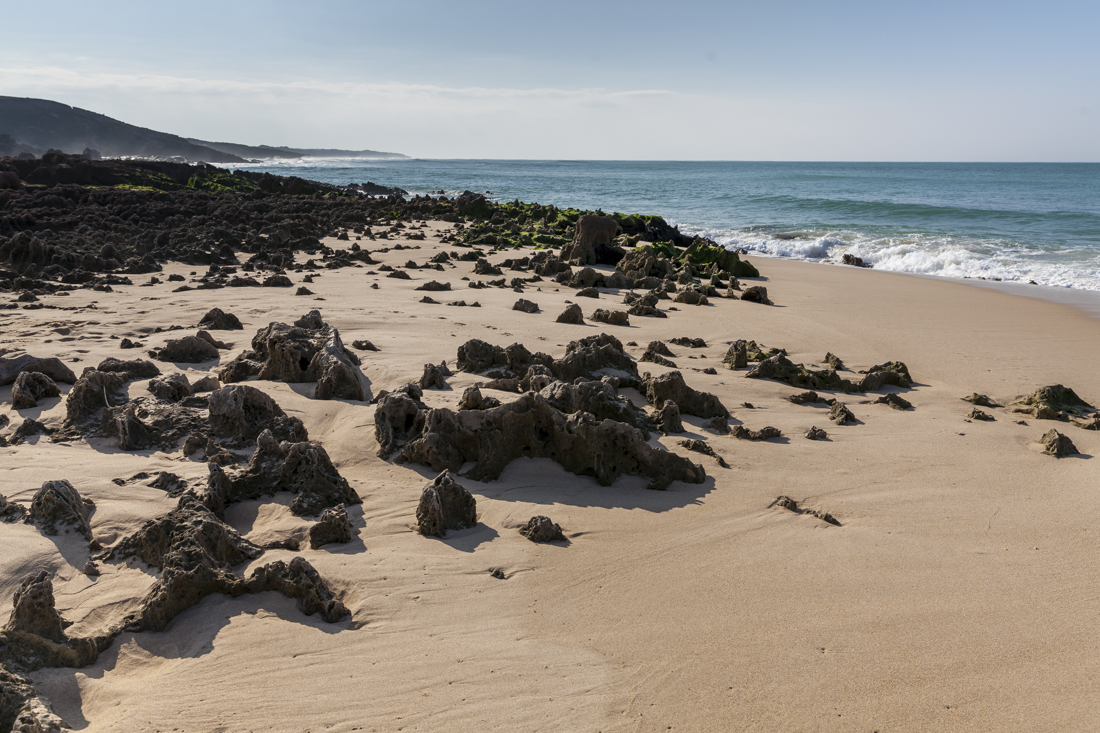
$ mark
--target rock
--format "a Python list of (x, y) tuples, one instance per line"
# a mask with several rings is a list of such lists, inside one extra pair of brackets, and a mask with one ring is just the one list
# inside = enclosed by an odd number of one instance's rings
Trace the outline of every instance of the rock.
[(902, 362), (898, 361), (894, 361), (874, 366), (860, 373), (870, 376), (876, 373), (884, 372), (888, 373), (893, 372), (898, 375), (902, 383), (895, 385), (905, 388), (909, 388), (913, 380), (906, 365)]
[(696, 237), (681, 256), (684, 262), (696, 265), (711, 265), (711, 272), (720, 272), (739, 277), (758, 277), (759, 273), (755, 267), (747, 261), (741, 261), (737, 251), (727, 249), (708, 239)]
[(736, 340), (730, 347), (723, 359), (723, 363), (728, 364), (730, 369), (746, 368), (748, 364), (747, 342), (743, 340)]
[(298, 607), (306, 615), (317, 613), (329, 623), (334, 623), (350, 615), (350, 611), (335, 596), (312, 565), (300, 557), (295, 557), (288, 563), (278, 561), (263, 566), (254, 571), (245, 584), (249, 591), (254, 593), (274, 590), (297, 600)]
[(616, 264), (624, 258), (625, 251), (613, 242), (619, 228), (618, 222), (612, 217), (593, 215), (583, 215), (576, 221), (574, 239), (561, 248), (561, 259), (566, 262), (581, 266), (603, 264)]
[(209, 375), (201, 378), (191, 385), (191, 390), (193, 394), (196, 394), (218, 390), (221, 386), (219, 380), (215, 377)]
[(831, 406), (836, 404), (837, 400), (834, 398), (826, 398), (813, 391), (805, 392), (788, 396), (787, 400), (792, 403), (798, 405), (816, 403), (823, 403)]
[(975, 408), (965, 417), (969, 420), (988, 421), (995, 421), (995, 418), (991, 415), (979, 409)]
[(771, 426), (767, 426), (758, 430), (749, 430), (742, 425), (738, 425), (733, 428), (731, 432), (734, 438), (745, 439), (755, 441), (766, 440), (771, 438), (782, 437), (781, 431)]
[(124, 382), (140, 379), (150, 379), (161, 375), (160, 369), (150, 361), (141, 359), (129, 360), (121, 360), (114, 358), (104, 359), (97, 367), (97, 371), (106, 372), (119, 375)]
[(379, 349), (368, 340), (356, 340), (352, 342), (353, 348), (364, 351), (378, 351)]
[(186, 376), (182, 372), (159, 377), (150, 381), (148, 389), (156, 398), (171, 402), (179, 402), (191, 396), (192, 388)]
[(86, 576), (91, 577), (98, 577), (101, 573), (99, 566), (93, 561), (89, 560), (85, 565), (81, 572)]
[(24, 443), (26, 438), (36, 435), (50, 435), (54, 432), (42, 423), (31, 418), (26, 418), (15, 430), (10, 437), (10, 441), (12, 445), (18, 445)]
[(622, 260), (617, 263), (616, 269), (631, 277), (638, 279), (650, 277), (657, 278), (663, 278), (673, 273), (674, 267), (668, 258), (664, 256), (653, 247), (649, 245), (645, 245), (626, 252)]
[(658, 353), (651, 349), (647, 349), (639, 359), (640, 362), (654, 363), (660, 365), (671, 368), (676, 368), (676, 364)]
[(969, 396), (961, 399), (977, 406), (981, 406), (993, 408), (1001, 407), (1001, 405), (997, 404), (986, 395), (977, 393), (973, 393)]
[(26, 513), (27, 509), (22, 505), (8, 500), (4, 495), (0, 494), (0, 522), (10, 523), (16, 521), (21, 520)]
[(726, 435), (730, 433), (730, 428), (728, 422), (728, 417), (724, 416), (715, 416), (709, 420), (705, 426), (707, 429), (722, 435)]
[(1039, 442), (1044, 446), (1044, 452), (1048, 454), (1059, 458), (1079, 453), (1070, 438), (1060, 433), (1056, 430), (1052, 429), (1043, 435)]
[(675, 356), (666, 345), (662, 341), (656, 340), (649, 343), (646, 350), (648, 351), (665, 356), (674, 358)]
[(484, 258), (479, 258), (476, 262), (473, 270), (474, 274), (483, 276), (494, 275), (502, 275), (502, 272), (500, 268), (492, 265)]
[(208, 331), (202, 330), (201, 329), (196, 332), (196, 337), (205, 341), (218, 350), (224, 350), (232, 348), (232, 344), (227, 343), (216, 340)]
[(749, 378), (770, 379), (786, 383), (796, 387), (849, 392), (856, 391), (857, 387), (847, 380), (840, 378), (834, 370), (811, 370), (800, 364), (795, 364), (782, 354), (778, 354), (760, 362), (745, 375)]
[(450, 291), (451, 287), (450, 283), (442, 283), (433, 280), (415, 288), (415, 290), (436, 292), (441, 291)]
[(828, 438), (828, 434), (825, 430), (818, 428), (815, 426), (809, 429), (805, 434), (805, 438), (812, 440), (824, 440)]
[(352, 529), (344, 503), (332, 508), (326, 509), (322, 512), (319, 522), (310, 527), (309, 534), (310, 545), (311, 549), (317, 549), (326, 544), (335, 543), (346, 543), (352, 540)]
[(832, 407), (828, 415), (828, 419), (838, 425), (843, 425), (850, 422), (855, 422), (856, 418), (852, 412), (843, 403), (835, 402)]
[(828, 351), (822, 361), (830, 366), (829, 367), (837, 371), (841, 371), (845, 370), (844, 364), (840, 358)]
[(92, 537), (89, 520), (95, 505), (91, 500), (82, 498), (72, 484), (66, 480), (45, 481), (32, 499), (28, 517), (30, 521), (36, 523), (44, 534), (55, 535), (67, 528), (73, 529), (90, 541)]
[(199, 328), (214, 330), (242, 330), (243, 326), (238, 318), (233, 314), (224, 312), (219, 308), (213, 308), (205, 314), (198, 324)]
[(450, 471), (445, 470), (424, 487), (416, 512), (416, 516), (419, 533), (426, 536), (444, 537), (447, 531), (465, 529), (476, 525), (476, 504), (472, 494), (452, 477)]
[(267, 277), (262, 283), (262, 287), (293, 287), (293, 282), (284, 274), (277, 274)]
[(599, 291), (594, 287), (587, 287), (579, 290), (574, 294), (578, 297), (594, 298), (597, 299), (599, 298)]
[(842, 257), (842, 263), (845, 265), (863, 268), (868, 268), (872, 266), (864, 262), (862, 258), (845, 252)]
[(0, 386), (13, 384), (20, 373), (27, 371), (40, 373), (45, 375), (57, 382), (72, 384), (76, 382), (76, 375), (57, 358), (39, 358), (28, 355), (23, 356), (8, 358), (0, 357)]
[(546, 543), (566, 540), (560, 526), (549, 518), (541, 514), (530, 518), (526, 524), (518, 530), (520, 534), (535, 543)]
[(163, 362), (168, 362), (194, 364), (214, 360), (219, 358), (218, 348), (207, 340), (196, 336), (186, 336), (182, 338), (169, 340), (162, 349), (150, 354), (154, 358)]
[(230, 385), (212, 392), (208, 398), (210, 431), (217, 437), (229, 439), (235, 446), (253, 442), (264, 430), (270, 430), (276, 440), (298, 443), (308, 440), (307, 430), (299, 418), (288, 416), (269, 395), (251, 385)]
[(575, 304), (570, 304), (557, 318), (555, 322), (567, 324), (584, 325), (584, 320), (582, 311), (579, 305)]
[(312, 295), (315, 293), (304, 286), (299, 286), (295, 292), (295, 296), (307, 296)]
[(499, 406), (500, 402), (496, 398), (483, 396), (478, 386), (474, 385), (465, 389), (459, 403), (459, 410), (474, 410), (489, 409)]
[(786, 496), (780, 496), (773, 502), (773, 506), (777, 506), (788, 510), (797, 514), (808, 514), (816, 517), (834, 526), (841, 526), (839, 522), (831, 514), (818, 510), (814, 510), (803, 507), (800, 503)]
[(892, 370), (885, 371), (874, 371), (867, 374), (858, 384), (854, 386), (854, 391), (865, 392), (879, 389), (884, 386), (889, 385), (905, 388), (910, 388), (911, 382), (902, 374)]
[(684, 428), (678, 406), (673, 400), (666, 400), (662, 408), (659, 413), (658, 422), (662, 431), (667, 434), (672, 433), (680, 433), (684, 432)]
[(51, 578), (49, 572), (43, 570), (36, 573), (26, 576), (16, 589), (13, 596), (13, 609), (8, 622), (3, 630), (30, 633), (58, 643), (65, 642), (64, 623), (56, 610)]
[(671, 338), (671, 343), (690, 348), (705, 348), (707, 345), (703, 338), (677, 337), (672, 339)]
[[(397, 457), (398, 461), (426, 465), (435, 470), (459, 470), (468, 460), (475, 463), (465, 475), (475, 480), (495, 480), (509, 463), (517, 457), (551, 458), (573, 473), (594, 476), (601, 485), (609, 485), (623, 473), (651, 478), (650, 488), (665, 489), (674, 479), (697, 483), (706, 479), (702, 468), (670, 453), (646, 444), (643, 431), (628, 424), (610, 419), (600, 420), (585, 411), (565, 415), (540, 393), (528, 392), (512, 403), (488, 410), (455, 413), (445, 408), (419, 410), (407, 432), (408, 441)], [(396, 431), (395, 427), (388, 426), (378, 432)], [(376, 423), (381, 419), (376, 411)]]
[(124, 338), (120, 341), (119, 345), (121, 349), (129, 349), (140, 348), (145, 345), (141, 342), (133, 341), (128, 338)]
[(672, 371), (653, 378), (648, 374), (643, 378), (641, 390), (656, 409), (661, 410), (667, 400), (674, 400), (681, 412), (703, 418), (720, 417), (727, 417), (729, 412), (715, 395), (695, 390), (687, 386), (680, 371)]
[(77, 425), (99, 420), (103, 409), (124, 404), (127, 400), (124, 389), (125, 381), (119, 374), (88, 369), (76, 382), (66, 397), (66, 421)]
[(1073, 390), (1062, 385), (1054, 385), (1039, 388), (1026, 397), (1012, 404), (1019, 405), (1014, 411), (1033, 415), (1037, 419), (1050, 419), (1064, 421), (1068, 421), (1071, 415), (1083, 415), (1094, 408), (1077, 396)]
[(894, 409), (903, 410), (912, 409), (912, 404), (896, 393), (886, 393), (875, 400), (873, 404), (884, 404), (888, 405)]
[(516, 310), (528, 313), (537, 313), (539, 310), (539, 306), (535, 303), (526, 299), (520, 298), (514, 303), (512, 310)]
[(326, 508), (340, 504), (359, 504), (363, 502), (333, 465), (325, 449), (317, 444), (305, 442), (278, 442), (269, 430), (264, 430), (256, 440), (257, 448), (245, 469), (233, 475), (227, 474), (216, 466), (211, 466), (210, 490), (222, 497), (225, 503), (253, 499), (283, 491), (297, 495), (291, 505), (291, 512), (304, 516), (317, 516)]
[(42, 373), (31, 371), (24, 371), (19, 373), (13, 385), (11, 394), (12, 398), (12, 408), (18, 410), (36, 407), (39, 399), (61, 396), (60, 391), (53, 379)]
[(694, 439), (679, 441), (679, 445), (691, 451), (701, 453), (713, 457), (720, 466), (724, 468), (729, 468), (728, 463), (705, 441)]
[(451, 372), (446, 366), (446, 362), (438, 366), (429, 363), (424, 365), (424, 371), (419, 381), (419, 385), (421, 389), (438, 389), (445, 390), (450, 388), (446, 381), (446, 377), (451, 376)]
[(677, 293), (673, 302), (693, 305), (708, 305), (709, 302), (704, 293), (693, 289), (684, 289)]
[(526, 386), (533, 390), (541, 386), (538, 394), (553, 407), (566, 415), (580, 412), (587, 413), (600, 420), (609, 419), (628, 424), (642, 431), (648, 439), (649, 420), (643, 411), (636, 407), (628, 400), (618, 395), (611, 379), (595, 380), (578, 380), (572, 383), (555, 380), (543, 374), (531, 374), (537, 368), (533, 366), (524, 380)]
[(771, 305), (772, 303), (768, 297), (767, 289), (763, 286), (753, 286), (745, 288), (740, 297), (742, 301)]

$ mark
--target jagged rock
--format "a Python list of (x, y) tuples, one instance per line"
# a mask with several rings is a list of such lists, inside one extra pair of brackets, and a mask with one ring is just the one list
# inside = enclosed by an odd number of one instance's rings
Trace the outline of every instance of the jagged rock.
[(624, 326), (629, 326), (629, 314), (624, 311), (611, 311), (604, 309), (596, 309), (591, 316), (591, 321), (605, 323), (609, 325)]
[(679, 291), (673, 300), (677, 303), (695, 305), (708, 305), (709, 302), (704, 292), (689, 288)]
[(209, 375), (201, 378), (191, 385), (192, 394), (198, 394), (217, 390), (221, 387), (219, 380), (215, 377)]
[[(566, 415), (581, 412), (588, 413), (600, 420), (609, 419), (628, 424), (642, 431), (647, 440), (649, 423), (645, 413), (628, 400), (618, 396), (610, 378), (599, 380), (579, 380), (575, 383), (554, 380), (546, 383), (539, 392), (553, 407)], [(525, 380), (533, 390), (541, 381), (536, 377), (546, 375), (529, 375)]]
[(619, 228), (618, 222), (612, 217), (593, 215), (583, 215), (576, 221), (574, 239), (562, 247), (560, 256), (563, 261), (580, 266), (603, 264), (617, 264), (625, 256), (625, 251), (613, 242)]
[(830, 352), (827, 352), (823, 360), (823, 362), (829, 365), (829, 367), (837, 371), (843, 371), (845, 368), (843, 361), (838, 357)]
[(500, 268), (492, 265), (484, 258), (479, 258), (476, 262), (473, 270), (474, 274), (486, 276), (491, 275), (501, 275), (502, 273)]
[(208, 438), (205, 448), (205, 453), (204, 460), (208, 463), (212, 463), (222, 467), (236, 465), (238, 462), (238, 457), (223, 446), (216, 442), (212, 438)]
[(905, 410), (912, 409), (912, 404), (896, 393), (886, 393), (875, 400), (873, 404), (888, 404), (892, 409)]
[(192, 395), (192, 388), (186, 376), (180, 372), (169, 375), (158, 377), (150, 381), (148, 389), (156, 398), (171, 402), (178, 402)]
[[(6, 669), (0, 664), (0, 731), (9, 731), (13, 733), (62, 733), (69, 728), (52, 710), (46, 700), (38, 695), (30, 681)], [(0, 171), (0, 185), (4, 181)]]
[(21, 520), (25, 514), (27, 510), (23, 505), (10, 501), (2, 494), (0, 494), (0, 522), (8, 523)]
[(1014, 411), (1033, 415), (1037, 419), (1068, 421), (1071, 415), (1083, 415), (1094, 408), (1077, 396), (1073, 390), (1062, 385), (1053, 385), (1040, 388), (1029, 395), (1013, 404), (1021, 406), (1014, 409)]
[(441, 365), (427, 364), (424, 365), (424, 371), (419, 381), (419, 385), (421, 389), (437, 389), (446, 390), (450, 388), (446, 381), (447, 376), (452, 376), (451, 372), (447, 367), (445, 361)]
[(120, 374), (89, 369), (78, 379), (66, 397), (66, 415), (68, 423), (79, 424), (100, 419), (102, 409), (117, 406), (127, 401), (124, 390), (125, 380)]
[[(658, 422), (662, 431), (667, 434), (672, 433), (680, 433), (684, 432), (684, 427), (681, 418), (680, 411), (676, 403), (671, 400), (666, 400), (659, 413)], [(715, 419), (727, 419), (722, 416)]]
[(310, 549), (317, 549), (326, 544), (335, 543), (346, 543), (352, 541), (352, 530), (345, 505), (339, 504), (335, 507), (326, 509), (322, 512), (320, 520), (309, 529)]
[(224, 312), (219, 308), (215, 307), (206, 313), (200, 321), (198, 325), (200, 328), (214, 330), (242, 330), (243, 326), (239, 319), (233, 314)]
[(752, 286), (745, 289), (741, 294), (740, 299), (744, 301), (770, 305), (773, 303), (768, 297), (767, 289), (763, 286)]
[(707, 421), (706, 428), (721, 435), (725, 435), (731, 432), (728, 422), (728, 417), (724, 416), (716, 416)]
[(219, 350), (224, 350), (232, 348), (232, 344), (220, 341), (214, 338), (208, 331), (200, 329), (196, 332), (195, 336)]
[(767, 426), (758, 430), (749, 430), (742, 425), (738, 425), (731, 430), (732, 434), (734, 438), (745, 439), (755, 441), (766, 440), (771, 438), (782, 437), (781, 431), (771, 426)]
[(39, 399), (61, 396), (60, 391), (53, 379), (46, 375), (39, 372), (29, 371), (24, 371), (19, 373), (13, 385), (11, 394), (12, 398), (12, 408), (18, 410), (36, 407)]
[(320, 614), (323, 619), (330, 623), (334, 623), (350, 615), (350, 611), (337, 599), (311, 564), (300, 557), (295, 557), (288, 563), (277, 561), (260, 567), (255, 570), (245, 584), (249, 592), (277, 591), (288, 597), (296, 599), (300, 610), (307, 615)]
[(565, 324), (584, 325), (583, 313), (579, 305), (575, 304), (571, 304), (557, 317), (556, 322)]
[(599, 297), (599, 292), (597, 288), (593, 287), (586, 287), (577, 291), (575, 294), (578, 297), (582, 297), (598, 299)]
[(682, 346), (692, 348), (705, 348), (707, 345), (704, 339), (700, 338), (678, 337), (669, 340), (673, 343)]
[(843, 425), (849, 422), (855, 422), (856, 418), (852, 412), (843, 403), (835, 402), (832, 407), (828, 415), (828, 419), (838, 425)]
[(537, 313), (539, 310), (539, 306), (535, 303), (526, 299), (520, 298), (514, 303), (512, 310), (516, 310), (528, 313)]
[(729, 468), (728, 463), (705, 441), (694, 439), (679, 441), (679, 445), (691, 451), (701, 453), (713, 457), (720, 466), (724, 468)]
[(447, 531), (465, 529), (476, 525), (476, 503), (471, 493), (453, 478), (449, 470), (445, 470), (424, 487), (416, 512), (419, 533), (426, 536), (444, 537)]
[(676, 364), (659, 353), (650, 348), (645, 351), (638, 361), (642, 362), (653, 363), (671, 368), (675, 368)]
[(834, 398), (828, 398), (820, 395), (816, 392), (812, 391), (805, 392), (791, 395), (787, 398), (789, 402), (799, 405), (813, 403), (823, 403), (831, 406), (836, 404), (837, 400)]
[(26, 355), (9, 358), (0, 357), (0, 386), (14, 384), (19, 374), (25, 371), (37, 372), (45, 375), (57, 382), (72, 384), (76, 382), (76, 375), (57, 358), (40, 358)]
[(150, 354), (154, 358), (163, 362), (185, 363), (192, 364), (219, 359), (219, 349), (208, 341), (197, 336), (186, 336), (179, 339), (170, 339), (162, 349)]
[(89, 522), (90, 517), (95, 505), (90, 499), (82, 498), (68, 480), (52, 480), (45, 482), (33, 497), (28, 516), (29, 521), (36, 523), (44, 534), (55, 535), (67, 528), (72, 528), (90, 541), (92, 537)]
[(1052, 429), (1043, 435), (1039, 442), (1044, 446), (1044, 452), (1055, 457), (1063, 457), (1080, 453), (1079, 452), (1069, 437), (1062, 434), (1056, 430)]
[(859, 383), (853, 387), (853, 391), (865, 392), (879, 389), (884, 386), (889, 385), (905, 388), (909, 388), (911, 384), (910, 380), (903, 374), (899, 372), (891, 370), (885, 370), (883, 371), (873, 371), (867, 374)]
[(661, 410), (667, 400), (675, 401), (681, 412), (703, 418), (719, 417), (727, 417), (729, 412), (715, 395), (695, 390), (687, 386), (680, 371), (671, 371), (656, 377), (646, 374), (642, 381), (642, 391), (657, 410)]
[(830, 514), (826, 512), (818, 510), (814, 510), (803, 507), (800, 503), (786, 496), (779, 496), (772, 505), (786, 509), (797, 514), (808, 514), (816, 517), (834, 526), (841, 526), (839, 522)]
[(500, 402), (496, 398), (483, 396), (478, 386), (474, 385), (465, 389), (459, 404), (458, 410), (472, 410), (489, 409), (499, 406)]
[(873, 366), (867, 370), (861, 370), (860, 373), (870, 376), (876, 373), (883, 372), (893, 372), (898, 374), (903, 383), (895, 385), (901, 387), (906, 388), (910, 387), (913, 380), (906, 365), (902, 362), (898, 361), (894, 361), (878, 365)]
[(812, 426), (805, 434), (805, 438), (812, 440), (824, 440), (828, 438), (828, 434), (825, 430)]
[(770, 379), (786, 383), (796, 387), (851, 392), (857, 389), (852, 383), (839, 377), (834, 370), (811, 370), (800, 364), (795, 364), (782, 354), (777, 354), (760, 362), (745, 375), (749, 378)]
[(624, 257), (617, 263), (616, 269), (635, 279), (651, 277), (656, 278), (663, 278), (674, 273), (674, 266), (668, 258), (661, 255), (654, 247), (648, 245), (635, 248), (626, 252)]
[(303, 285), (298, 287), (295, 293), (295, 296), (305, 296), (312, 295), (315, 293)]
[(969, 396), (961, 399), (974, 405), (992, 408), (997, 408), (1002, 406), (991, 400), (987, 395), (975, 393), (973, 393)]
[(239, 382), (251, 376), (258, 376), (261, 380), (281, 381), (290, 383), (317, 382), (314, 399), (336, 399), (367, 400), (369, 393), (364, 390), (359, 358), (345, 348), (337, 330), (324, 323), (318, 311), (314, 310), (291, 326), (274, 322), (259, 331), (252, 340), (252, 350), (243, 353), (223, 368), (219, 374), (221, 381), (227, 383)]
[(262, 282), (262, 287), (292, 287), (293, 283), (287, 275), (283, 274), (276, 274), (268, 277)]
[(531, 541), (537, 543), (545, 543), (566, 540), (560, 526), (549, 518), (542, 515), (532, 516), (524, 526), (519, 529), (520, 534)]
[(539, 393), (528, 392), (512, 403), (488, 410), (457, 413), (445, 408), (421, 410), (417, 413), (413, 427), (408, 431), (410, 439), (398, 456), (398, 461), (424, 464), (435, 470), (459, 470), (468, 460), (475, 463), (465, 475), (475, 480), (495, 480), (509, 463), (517, 457), (551, 458), (573, 473), (594, 476), (601, 485), (609, 485), (624, 473), (651, 478), (651, 488), (664, 489), (675, 479), (698, 483), (706, 478), (702, 468), (675, 455), (648, 445), (641, 431), (625, 423), (609, 419), (601, 421), (589, 413), (579, 412), (566, 416)]
[(661, 355), (674, 358), (675, 356), (663, 341), (656, 340), (649, 343), (646, 350)]
[(618, 378), (622, 385), (635, 386), (638, 380), (636, 363), (623, 351), (621, 341), (609, 334), (599, 334), (570, 342), (562, 359), (555, 359), (549, 355), (541, 353), (532, 354), (521, 344), (513, 344), (505, 349), (474, 338), (459, 347), (456, 362), (460, 370), (478, 373), (497, 368), (500, 373), (497, 379), (517, 379), (535, 365), (546, 366), (554, 377), (562, 381), (572, 382), (581, 377), (588, 379), (599, 379), (609, 375)]
[(133, 341), (128, 338), (122, 338), (118, 346), (122, 349), (129, 349), (140, 348), (144, 346), (144, 342)]
[(441, 291), (450, 291), (451, 287), (450, 283), (442, 283), (433, 280), (416, 287), (415, 290), (422, 291), (440, 292)]
[(10, 437), (10, 441), (11, 445), (18, 445), (24, 443), (26, 438), (36, 435), (51, 435), (53, 431), (42, 423), (31, 418), (26, 418), (13, 432)]
[(356, 340), (352, 342), (353, 349), (354, 348), (365, 351), (378, 351), (379, 349), (368, 340)]
[(970, 420), (987, 421), (995, 421), (995, 418), (991, 415), (979, 409), (975, 408), (967, 415), (966, 419)]
[(746, 368), (748, 364), (747, 342), (744, 340), (736, 340), (730, 347), (723, 359), (723, 363), (728, 364), (730, 369)]
[(418, 385), (409, 383), (391, 393), (380, 395), (375, 413), (375, 437), (379, 447), (377, 455), (384, 459), (394, 452), (412, 436), (419, 410), (426, 409), (426, 405), (421, 401), (422, 393)]
[(842, 257), (842, 264), (862, 268), (871, 268), (870, 264), (865, 262), (862, 258), (845, 252)]
[(114, 358), (109, 358), (104, 360), (96, 367), (99, 372), (107, 372), (119, 375), (125, 381), (131, 381), (139, 379), (150, 379), (161, 375), (160, 369), (153, 362), (141, 359), (129, 360), (121, 360)]
[(306, 516), (318, 516), (324, 509), (340, 503), (359, 504), (363, 502), (333, 465), (325, 449), (317, 444), (305, 442), (278, 442), (269, 430), (264, 430), (256, 439), (257, 448), (245, 469), (231, 476), (215, 465), (210, 465), (210, 486), (212, 492), (221, 497), (226, 503), (257, 498), (286, 490), (296, 496), (290, 507), (294, 514)]
[[(0, 629), (0, 658), (5, 664), (29, 672), (45, 667), (82, 667), (94, 661), (100, 650), (96, 639), (69, 638), (64, 630), (68, 625), (56, 611), (52, 583), (48, 571), (40, 571), (25, 577), (15, 591), (13, 597), (13, 609), (7, 625)], [(9, 701), (2, 699), (7, 691), (0, 688), (0, 711), (8, 706)]]
[(50, 574), (44, 570), (25, 577), (13, 594), (13, 609), (8, 622), (4, 630), (30, 633), (55, 642), (61, 643), (65, 641), (64, 623), (56, 610)]
[(208, 397), (209, 417), (209, 426), (215, 436), (232, 440), (237, 446), (253, 441), (265, 430), (270, 430), (275, 438), (282, 441), (301, 442), (308, 440), (308, 435), (305, 427), (299, 418), (288, 416), (269, 395), (251, 385), (230, 385), (212, 392)]

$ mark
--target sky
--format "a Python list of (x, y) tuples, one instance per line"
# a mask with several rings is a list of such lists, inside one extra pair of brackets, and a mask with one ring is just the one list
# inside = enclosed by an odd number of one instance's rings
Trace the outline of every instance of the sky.
[(533, 2), (385, 0), (154, 3), (53, 0), (49, 3), (1, 3), (0, 14), (9, 30), (0, 46), (0, 95), (45, 98), (96, 111), (132, 124), (199, 139), (237, 143), (381, 150), (428, 158), (680, 160), (1013, 161), (1100, 162), (1100, 2), (937, 1), (774, 0), (755, 2)]

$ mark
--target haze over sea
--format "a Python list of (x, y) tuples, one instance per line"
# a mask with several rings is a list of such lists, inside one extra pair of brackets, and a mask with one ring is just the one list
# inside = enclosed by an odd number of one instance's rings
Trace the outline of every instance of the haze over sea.
[(611, 212), (659, 214), (685, 232), (703, 234), (726, 246), (762, 255), (812, 261), (837, 260), (846, 252), (863, 258), (877, 269), (936, 276), (984, 278), (1100, 291), (1100, 164), (693, 162), (535, 161), (489, 160), (390, 160), (306, 159), (231, 166), (340, 184), (372, 182), (403, 188), (413, 194), (443, 192), (450, 197), (467, 189), (492, 193), (489, 197)]

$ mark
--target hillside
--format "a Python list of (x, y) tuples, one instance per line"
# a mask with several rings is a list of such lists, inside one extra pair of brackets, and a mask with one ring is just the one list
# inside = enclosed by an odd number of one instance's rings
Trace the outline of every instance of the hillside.
[(305, 148), (275, 147), (266, 145), (252, 146), (232, 143), (204, 141), (188, 137), (189, 142), (225, 153), (231, 154), (251, 159), (296, 159), (304, 157), (329, 157), (375, 159), (402, 159), (408, 157), (403, 154), (369, 150), (319, 149)]

